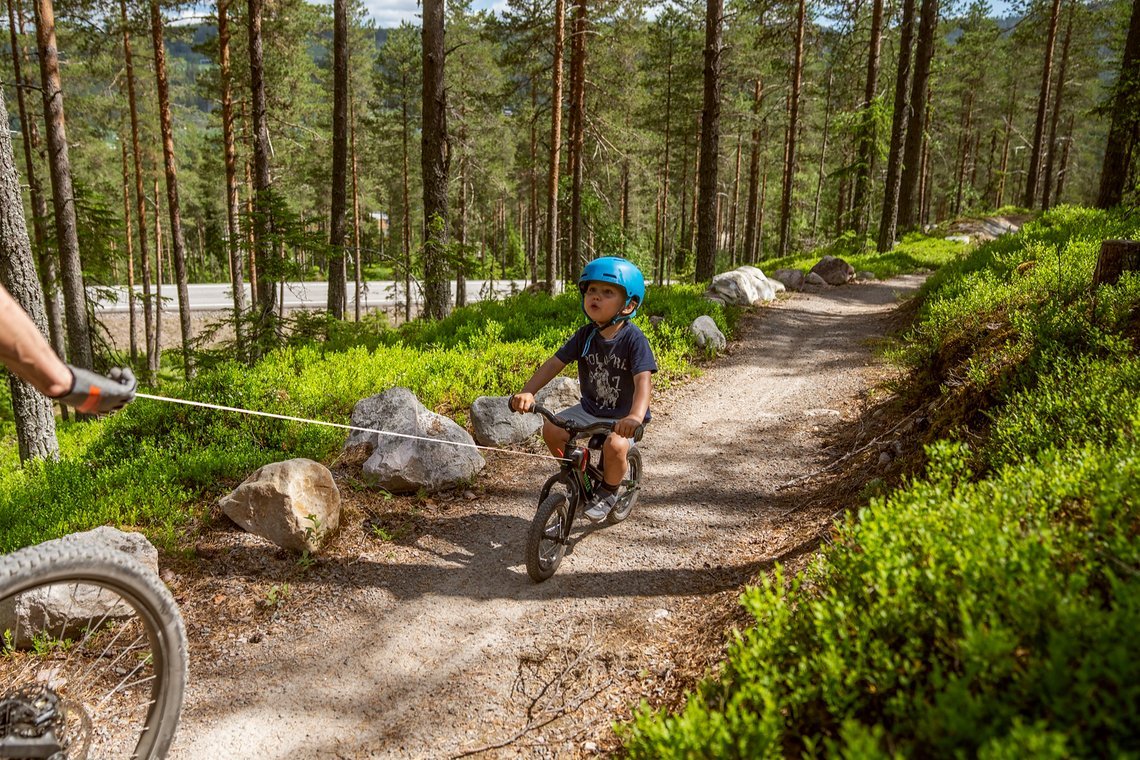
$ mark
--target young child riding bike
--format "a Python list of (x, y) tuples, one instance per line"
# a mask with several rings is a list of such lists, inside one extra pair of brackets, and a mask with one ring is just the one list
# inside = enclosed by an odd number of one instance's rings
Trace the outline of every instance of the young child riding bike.
[[(538, 368), (519, 393), (511, 397), (510, 404), (514, 411), (524, 413), (533, 410), (535, 394), (572, 362), (577, 361), (582, 402), (559, 413), (560, 417), (582, 426), (601, 421), (615, 421), (613, 432), (608, 435), (603, 446), (604, 482), (591, 499), (584, 513), (591, 522), (599, 522), (605, 519), (616, 503), (618, 490), (624, 478), (627, 453), (637, 427), (650, 419), (651, 376), (658, 368), (648, 341), (640, 329), (630, 321), (645, 300), (645, 282), (641, 271), (628, 260), (617, 257), (604, 257), (588, 262), (578, 281), (583, 311), (591, 321), (578, 329), (556, 353)], [(568, 438), (568, 432), (544, 420), (543, 437), (551, 453), (561, 457)]]

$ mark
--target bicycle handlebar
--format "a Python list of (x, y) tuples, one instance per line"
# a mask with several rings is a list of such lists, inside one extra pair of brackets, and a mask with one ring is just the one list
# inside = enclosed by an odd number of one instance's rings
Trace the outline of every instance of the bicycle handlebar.
[[(542, 416), (553, 424), (571, 433), (571, 435), (613, 432), (616, 421), (608, 422), (595, 422), (583, 428), (559, 417), (541, 405), (536, 403), (530, 411)], [(633, 437), (634, 441), (641, 441), (646, 423), (642, 423), (636, 429)], [(513, 410), (513, 395), (508, 400), (508, 407)]]

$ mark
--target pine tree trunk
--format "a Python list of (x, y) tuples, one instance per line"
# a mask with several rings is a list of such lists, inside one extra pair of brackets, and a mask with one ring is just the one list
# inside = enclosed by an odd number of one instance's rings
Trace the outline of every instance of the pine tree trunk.
[(868, 200), (875, 155), (876, 132), (873, 107), (876, 96), (881, 56), (881, 37), (883, 10), (883, 0), (874, 0), (873, 4), (864, 97), (860, 109), (860, 120), (856, 172), (854, 185), (852, 226), (861, 239), (867, 233), (869, 212)]
[(154, 181), (154, 190), (153, 201), (155, 209), (154, 221), (155, 229), (155, 292), (154, 337), (154, 350), (150, 355), (148, 369), (154, 382), (157, 383), (157, 377), (161, 364), (162, 327), (163, 315), (162, 293), (163, 275), (163, 242), (161, 220), (161, 203), (159, 193), (159, 185), (157, 177)]
[(895, 90), (895, 99), (892, 120), (891, 138), (887, 171), (884, 183), (884, 201), (880, 221), (877, 249), (880, 253), (893, 249), (897, 227), (898, 201), (902, 167), (902, 156), (908, 112), (909, 112), (908, 87), (910, 79), (914, 24), (915, 0), (904, 0), (899, 43), (899, 58)]
[[(469, 211), (468, 204), (468, 156), (465, 149), (460, 156), (459, 163), (458, 212), (456, 218), (456, 238), (462, 252), (463, 259), (465, 262)], [(466, 306), (465, 267), (462, 262), (457, 269), (456, 284), (456, 307)], [(461, 103), (460, 108), (460, 122), (459, 145), (467, 146), (467, 129), (465, 105)]]
[[(694, 144), (693, 174), (691, 185), (691, 197), (688, 224), (688, 236), (686, 250), (691, 253), (695, 253), (696, 248), (697, 220), (701, 168), (702, 122), (703, 114), (697, 114), (696, 137)], [(682, 258), (678, 256), (677, 265), (679, 269), (683, 263)]]
[(57, 262), (48, 249), (46, 223), (48, 218), (47, 205), (35, 159), (40, 146), (40, 139), (35, 119), (26, 103), (24, 92), (31, 87), (23, 68), (27, 60), (27, 48), (19, 43), (17, 31), (22, 38), (24, 33), (22, 11), (18, 18), (14, 3), (19, 0), (8, 0), (7, 8), (10, 25), (10, 38), (16, 87), (18, 111), (20, 119), (25, 166), (32, 208), (34, 255), (38, 260), (51, 345), (59, 356), (65, 357), (64, 329), (58, 301), (58, 282), (59, 278)]
[(729, 231), (729, 246), (731, 264), (734, 269), (737, 265), (737, 246), (738, 242), (737, 227), (741, 165), (742, 147), (742, 137), (738, 135), (738, 142), (736, 150), (736, 155), (733, 188), (733, 194), (730, 212)]
[(448, 186), (449, 164), (445, 78), (444, 0), (423, 0), (423, 109), (421, 165), (422, 169), (425, 225), (423, 249), (424, 289), (424, 314), (430, 319), (441, 319), (447, 316), (451, 308), (447, 262), (447, 250), (449, 234)]
[(666, 272), (670, 251), (668, 229), (669, 218), (668, 213), (668, 202), (670, 190), (670, 177), (672, 104), (673, 58), (673, 37), (670, 33), (667, 69), (667, 86), (664, 118), (665, 126), (664, 165), (662, 171), (662, 190), (659, 229), (660, 243), (655, 275), (655, 279), (658, 284), (662, 284), (667, 277)]
[(93, 367), (93, 354), (77, 232), (74, 192), (72, 182), (55, 27), (54, 11), (51, 0), (35, 0), (37, 36), (46, 131), (57, 243), (61, 262), (61, 279), (64, 297), (68, 353), (72, 364), (89, 369)]
[(230, 0), (218, 0), (217, 10), (223, 140), (226, 192), (227, 247), (229, 259), (230, 281), (233, 294), (235, 341), (239, 354), (244, 351), (242, 315), (246, 307), (245, 302), (241, 255), (238, 198), (231, 67), (230, 60), (230, 37), (228, 11)]
[(766, 210), (766, 204), (768, 177), (768, 157), (765, 155), (761, 172), (762, 173), (757, 228), (757, 237), (756, 242), (757, 248), (756, 261), (761, 261), (765, 258), (764, 237), (764, 233)]
[(1070, 153), (1070, 149), (1072, 145), (1075, 120), (1075, 113), (1071, 112), (1062, 154), (1060, 166), (1057, 176), (1057, 183), (1055, 195), (1055, 199), (1058, 203), (1062, 202), (1063, 193), (1065, 180), (1067, 175)]
[(583, 232), (582, 197), (585, 106), (585, 88), (587, 17), (587, 0), (577, 0), (572, 44), (571, 67), (571, 131), (568, 169), (571, 175), (570, 231), (570, 246), (566, 274), (567, 282), (575, 282), (585, 260), (582, 241)]
[(918, 225), (922, 207), (918, 202), (919, 190), (923, 175), (921, 168), (927, 121), (925, 108), (921, 105), (927, 102), (929, 79), (936, 41), (935, 37), (938, 18), (938, 0), (922, 0), (919, 22), (919, 28), (915, 45), (914, 68), (909, 100), (911, 106), (904, 144), (897, 216), (897, 230), (909, 231)]
[(1133, 137), (1140, 120), (1130, 100), (1134, 103), (1135, 94), (1140, 88), (1140, 0), (1134, 0), (1129, 28), (1121, 61), (1121, 70), (1111, 96), (1111, 120), (1101, 174), (1097, 208), (1107, 209), (1121, 204), (1129, 170), (1129, 159), (1133, 146)]
[(704, 80), (698, 199), (696, 265), (695, 276), (696, 282), (709, 282), (716, 272), (718, 188), (720, 111), (722, 51), (723, 0), (706, 0), (704, 63)]
[(409, 145), (408, 86), (407, 77), (404, 75), (402, 82), (402, 179), (403, 205), (402, 244), (404, 284), (404, 321), (411, 321), (411, 227), (409, 173)]
[(786, 144), (780, 216), (779, 256), (786, 256), (789, 250), (791, 213), (796, 157), (796, 146), (799, 123), (799, 105), (802, 80), (806, 15), (806, 0), (800, 0), (797, 16), (797, 29), (789, 108), (789, 124)]
[(1052, 63), (1059, 20), (1061, 0), (1053, 0), (1048, 29), (1042, 71), (1041, 85), (1038, 102), (1037, 114), (1026, 182), (1022, 203), (1027, 208), (1033, 208), (1036, 201), (1042, 155), (1044, 148), (1044, 132), (1049, 100), (1052, 75)]
[(818, 219), (820, 210), (822, 187), (825, 171), (825, 164), (828, 145), (830, 119), (832, 107), (833, 81), (834, 73), (829, 66), (826, 93), (825, 116), (821, 139), (822, 140), (817, 178), (817, 185), (812, 217), (811, 236), (814, 242), (818, 227)]
[(746, 216), (745, 243), (745, 251), (743, 257), (751, 265), (757, 261), (756, 240), (757, 209), (759, 190), (759, 169), (761, 142), (761, 124), (760, 119), (764, 93), (764, 89), (762, 79), (758, 77), (755, 83), (752, 114), (753, 122), (753, 129), (751, 135), (749, 170), (749, 186)]
[(356, 139), (356, 126), (353, 103), (350, 97), (349, 108), (350, 141), (351, 157), (351, 181), (353, 202), (354, 298), (354, 321), (359, 323), (361, 316), (362, 280), (360, 199), (358, 184), (358, 165)]
[(559, 219), (558, 208), (561, 138), (563, 57), (564, 41), (564, 18), (565, 0), (555, 0), (554, 21), (554, 39), (552, 71), (551, 124), (550, 158), (547, 188), (547, 225), (545, 246), (546, 252), (545, 273), (547, 294), (553, 294), (555, 280), (557, 276), (556, 263), (558, 256)]
[[(6, 128), (0, 131), (0, 280), (45, 336), (48, 324), (27, 231), (19, 179), (16, 169), (10, 133)], [(59, 454), (52, 403), (29, 384), (8, 372), (20, 461), (46, 458), (57, 459)], [(7, 113), (3, 92), (0, 87), (0, 113)]]
[(961, 211), (967, 164), (970, 154), (970, 146), (974, 101), (974, 94), (973, 90), (968, 89), (965, 95), (966, 101), (963, 113), (962, 135), (959, 140), (959, 161), (958, 165), (956, 193), (954, 205), (954, 214), (959, 215)]
[(1046, 145), (1046, 163), (1043, 177), (1042, 208), (1046, 210), (1051, 207), (1052, 195), (1052, 186), (1057, 148), (1057, 133), (1062, 109), (1069, 58), (1070, 46), (1073, 28), (1076, 4), (1075, 0), (1070, 0), (1065, 34), (1062, 45), (1062, 55), (1057, 77), (1055, 98), (1052, 110), (1048, 139)]
[(135, 265), (133, 241), (134, 236), (132, 222), (130, 196), (130, 179), (127, 150), (127, 142), (124, 138), (121, 142), (124, 225), (127, 257), (127, 288), (129, 323), (129, 353), (131, 365), (135, 365), (138, 360), (137, 320), (134, 288), (135, 282)]
[(274, 280), (279, 269), (270, 263), (276, 252), (271, 249), (269, 238), (272, 226), (269, 194), (271, 190), (270, 151), (261, 25), (262, 0), (248, 0), (247, 7), (249, 65), (251, 90), (251, 126), (253, 146), (253, 258), (257, 274), (256, 319), (251, 357), (257, 358), (277, 334), (277, 291)]
[(347, 165), (348, 101), (348, 0), (334, 0), (333, 61), (332, 165), (328, 278), (327, 309), (332, 318), (344, 320), (346, 301), (345, 243)]
[(150, 6), (155, 67), (159, 102), (160, 126), (162, 137), (168, 211), (170, 218), (170, 246), (179, 301), (179, 312), (185, 377), (190, 380), (194, 375), (194, 358), (191, 348), (191, 325), (184, 237), (182, 225), (173, 137), (173, 131), (168, 80), (166, 68), (162, 21), (158, 0), (151, 0)]
[(529, 182), (529, 208), (530, 224), (527, 238), (528, 242), (528, 266), (530, 273), (530, 284), (535, 285), (538, 281), (538, 187), (537, 90), (535, 86), (535, 79), (532, 75), (530, 82), (532, 111), (530, 122), (530, 146), (528, 178)]

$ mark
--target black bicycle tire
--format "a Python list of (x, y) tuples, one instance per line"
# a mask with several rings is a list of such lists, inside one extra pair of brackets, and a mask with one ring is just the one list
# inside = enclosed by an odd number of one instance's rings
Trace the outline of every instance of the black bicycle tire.
[(67, 583), (94, 583), (114, 591), (133, 607), (146, 629), (151, 642), (156, 676), (152, 692), (152, 701), (133, 756), (145, 760), (157, 760), (166, 756), (179, 723), (188, 672), (188, 648), (185, 627), (176, 603), (169, 591), (155, 574), (132, 557), (112, 547), (61, 540), (25, 548), (0, 558), (0, 600), (52, 584)]
[(629, 496), (628, 500), (624, 500), (627, 494), (623, 492), (619, 497), (618, 502), (606, 517), (606, 524), (615, 525), (625, 520), (631, 512), (638, 498), (643, 469), (643, 464), (640, 451), (636, 446), (631, 446), (627, 455), (627, 460), (629, 467), (629, 479), (634, 481), (633, 492)]
[(562, 521), (569, 520), (569, 500), (565, 493), (554, 490), (540, 504), (532, 521), (528, 535), (526, 553), (526, 565), (528, 574), (534, 582), (539, 583), (551, 578), (557, 570), (565, 554), (566, 545), (560, 545), (555, 559), (545, 568), (541, 561), (542, 542), (546, 535), (547, 522), (556, 509), (560, 511)]

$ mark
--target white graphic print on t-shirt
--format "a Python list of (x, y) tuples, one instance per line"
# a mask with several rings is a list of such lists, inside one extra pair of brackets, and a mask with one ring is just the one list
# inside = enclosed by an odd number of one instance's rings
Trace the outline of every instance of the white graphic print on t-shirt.
[(621, 384), (621, 372), (628, 372), (628, 360), (624, 357), (596, 352), (583, 357), (588, 369), (589, 380), (594, 389), (595, 399), (599, 406), (603, 408), (612, 409), (616, 407), (619, 399)]

